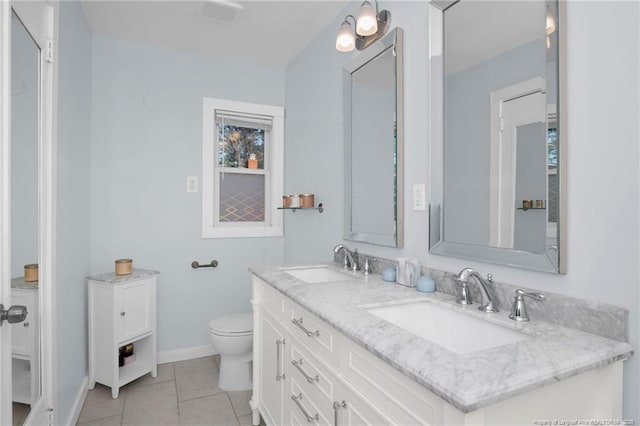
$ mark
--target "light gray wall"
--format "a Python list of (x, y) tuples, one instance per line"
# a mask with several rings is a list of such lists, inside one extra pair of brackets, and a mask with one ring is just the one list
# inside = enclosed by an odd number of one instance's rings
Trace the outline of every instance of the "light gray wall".
[[(344, 241), (351, 248), (382, 257), (414, 256), (429, 267), (456, 272), (469, 265), (484, 274), (491, 272), (497, 281), (626, 307), (629, 311), (630, 342), (637, 349), (640, 344), (639, 314), (640, 240), (640, 162), (638, 117), (640, 113), (638, 79), (640, 74), (639, 9), (637, 2), (567, 2), (567, 37), (568, 167), (567, 275), (554, 275), (428, 254), (428, 215), (411, 209), (412, 184), (428, 182), (428, 136), (427, 45), (427, 4), (407, 2), (381, 2), (380, 6), (391, 11), (394, 25), (405, 29), (405, 249), (394, 249)], [(356, 53), (344, 54), (335, 51), (335, 36), (342, 19), (342, 14), (288, 66), (286, 85), (287, 133), (285, 186), (293, 191), (309, 188), (328, 203), (325, 214), (291, 214), (286, 217), (285, 262), (308, 262), (331, 259), (331, 246), (341, 241), (342, 217), (342, 161), (341, 66)], [(640, 418), (639, 389), (640, 377), (638, 357), (634, 355), (624, 366), (624, 418)], [(351, 2), (344, 13), (354, 13), (360, 3)]]
[[(290, 214), (285, 217), (285, 260), (290, 263), (332, 260), (332, 246), (342, 242), (344, 170), (343, 136), (342, 67), (358, 54), (358, 52), (342, 53), (335, 50), (335, 34), (346, 14), (356, 14), (360, 3), (351, 2), (345, 9), (287, 68), (286, 83), (286, 108), (287, 112), (285, 160), (285, 187), (287, 192), (312, 191), (326, 204), (325, 214)], [(427, 155), (426, 64), (427, 40), (425, 23), (427, 19), (425, 6), (415, 1), (380, 2), (380, 8), (388, 8), (392, 14), (392, 28), (398, 26), (404, 30), (405, 74), (405, 149), (405, 183), (425, 182), (425, 166)], [(424, 213), (405, 210), (405, 234), (427, 235), (428, 231)], [(400, 250), (344, 241), (349, 247), (387, 257), (394, 257), (417, 251), (410, 248)], [(412, 191), (409, 186), (405, 186), (405, 196)]]
[(57, 181), (56, 240), (55, 254), (56, 264), (55, 317), (57, 334), (54, 396), (57, 401), (56, 423), (68, 424), (75, 403), (87, 374), (87, 295), (85, 278), (89, 273), (91, 245), (90, 234), (90, 174), (91, 104), (91, 77), (92, 35), (86, 22), (79, 2), (62, 1), (60, 5), (58, 65), (59, 69), (57, 116)]
[(544, 58), (545, 49), (542, 41), (533, 41), (466, 69), (445, 78), (445, 139), (444, 156), (446, 163), (444, 179), (445, 185), (444, 210), (445, 241), (475, 244), (485, 244), (489, 241), (490, 157), (490, 93), (495, 91), (546, 73)]
[(17, 17), (12, 16), (12, 50), (11, 67), (12, 81), (11, 118), (11, 278), (23, 277), (25, 264), (38, 263), (38, 126), (39, 112), (38, 108), (39, 90), (39, 49)]
[[(187, 52), (181, 52), (122, 41), (94, 34), (93, 43), (91, 193), (92, 240), (91, 273), (112, 272), (116, 258), (132, 258), (134, 267), (160, 271), (158, 290), (158, 350), (162, 352), (209, 344), (207, 329), (209, 320), (221, 315), (250, 311), (250, 276), (246, 268), (253, 264), (282, 264), (283, 238), (201, 239), (201, 193), (186, 193), (186, 176), (202, 176), (202, 98), (209, 97), (284, 106), (284, 69), (270, 68)], [(209, 263), (213, 258), (220, 262), (216, 269), (191, 269), (191, 262)]]

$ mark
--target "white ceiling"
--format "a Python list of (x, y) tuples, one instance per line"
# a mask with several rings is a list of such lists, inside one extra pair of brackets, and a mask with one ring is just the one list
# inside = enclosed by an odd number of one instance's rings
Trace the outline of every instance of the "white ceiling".
[(246, 60), (260, 64), (284, 67), (292, 60), (341, 12), (348, 2), (347, 0), (297, 0), (281, 1), (261, 0), (235, 2), (244, 8), (237, 24), (223, 24), (204, 17), (200, 13), (204, 0), (158, 1), (140, 0), (109, 1), (105, 0), (83, 0), (82, 5), (91, 30), (95, 33), (103, 34), (126, 40), (158, 46)]

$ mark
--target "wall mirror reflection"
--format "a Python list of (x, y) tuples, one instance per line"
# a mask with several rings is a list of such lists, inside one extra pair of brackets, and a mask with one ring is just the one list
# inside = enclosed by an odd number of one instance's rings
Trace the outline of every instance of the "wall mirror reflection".
[(11, 144), (11, 304), (27, 306), (28, 316), (24, 322), (12, 324), (12, 376), (13, 424), (23, 424), (41, 393), (40, 367), (39, 296), (38, 278), (39, 246), (38, 224), (39, 220), (38, 189), (39, 172), (38, 166), (40, 88), (40, 49), (14, 10), (11, 20)]
[(402, 29), (396, 28), (379, 41), (369, 47), (345, 66), (343, 71), (345, 146), (345, 198), (344, 239), (393, 247), (403, 247), (403, 206), (402, 81)]
[(559, 24), (558, 2), (540, 0), (523, 2), (477, 1), (461, 0), (431, 10), (441, 21), (441, 32), (431, 35), (441, 46), (432, 46), (432, 85), (441, 86), (433, 92), (441, 95), (433, 106), (442, 110), (442, 116), (432, 116), (432, 123), (441, 129), (432, 130), (431, 252), (552, 272), (564, 272), (564, 192), (561, 187), (564, 175), (560, 101)]

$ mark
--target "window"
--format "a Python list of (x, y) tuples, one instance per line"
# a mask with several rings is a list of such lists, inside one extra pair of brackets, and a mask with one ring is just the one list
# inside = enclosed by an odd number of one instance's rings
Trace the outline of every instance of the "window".
[(280, 107), (208, 98), (203, 99), (203, 201), (202, 238), (217, 238), (283, 236), (282, 212), (276, 208), (283, 189), (283, 132), (284, 110)]

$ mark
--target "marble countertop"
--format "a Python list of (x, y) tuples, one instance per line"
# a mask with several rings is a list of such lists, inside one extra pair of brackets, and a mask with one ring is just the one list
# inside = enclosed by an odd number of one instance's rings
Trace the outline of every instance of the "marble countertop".
[(87, 277), (88, 280), (97, 281), (110, 284), (117, 284), (159, 274), (159, 271), (148, 270), (133, 268), (132, 274), (122, 275), (117, 275), (113, 272), (98, 274)]
[[(364, 276), (354, 272), (354, 279), (337, 282), (312, 284), (303, 282), (284, 272), (286, 266), (276, 267), (261, 266), (248, 268), (251, 272), (313, 313), (366, 349), (424, 387), (463, 412), (469, 412), (601, 366), (629, 358), (634, 353), (628, 343), (602, 337), (532, 318), (530, 322), (517, 323), (507, 318), (510, 312), (484, 313), (477, 310), (477, 305), (465, 306), (456, 304), (453, 297), (442, 292), (422, 293), (410, 288), (383, 281), (379, 275)], [(457, 354), (411, 333), (366, 311), (363, 306), (422, 300), (429, 301), (527, 334), (533, 338), (466, 354)], [(324, 264), (335, 269), (335, 264)]]
[(39, 288), (39, 282), (37, 281), (33, 281), (29, 282), (25, 281), (24, 277), (18, 277), (16, 278), (12, 278), (11, 281), (11, 287), (15, 289), (28, 290), (32, 290), (37, 291)]

